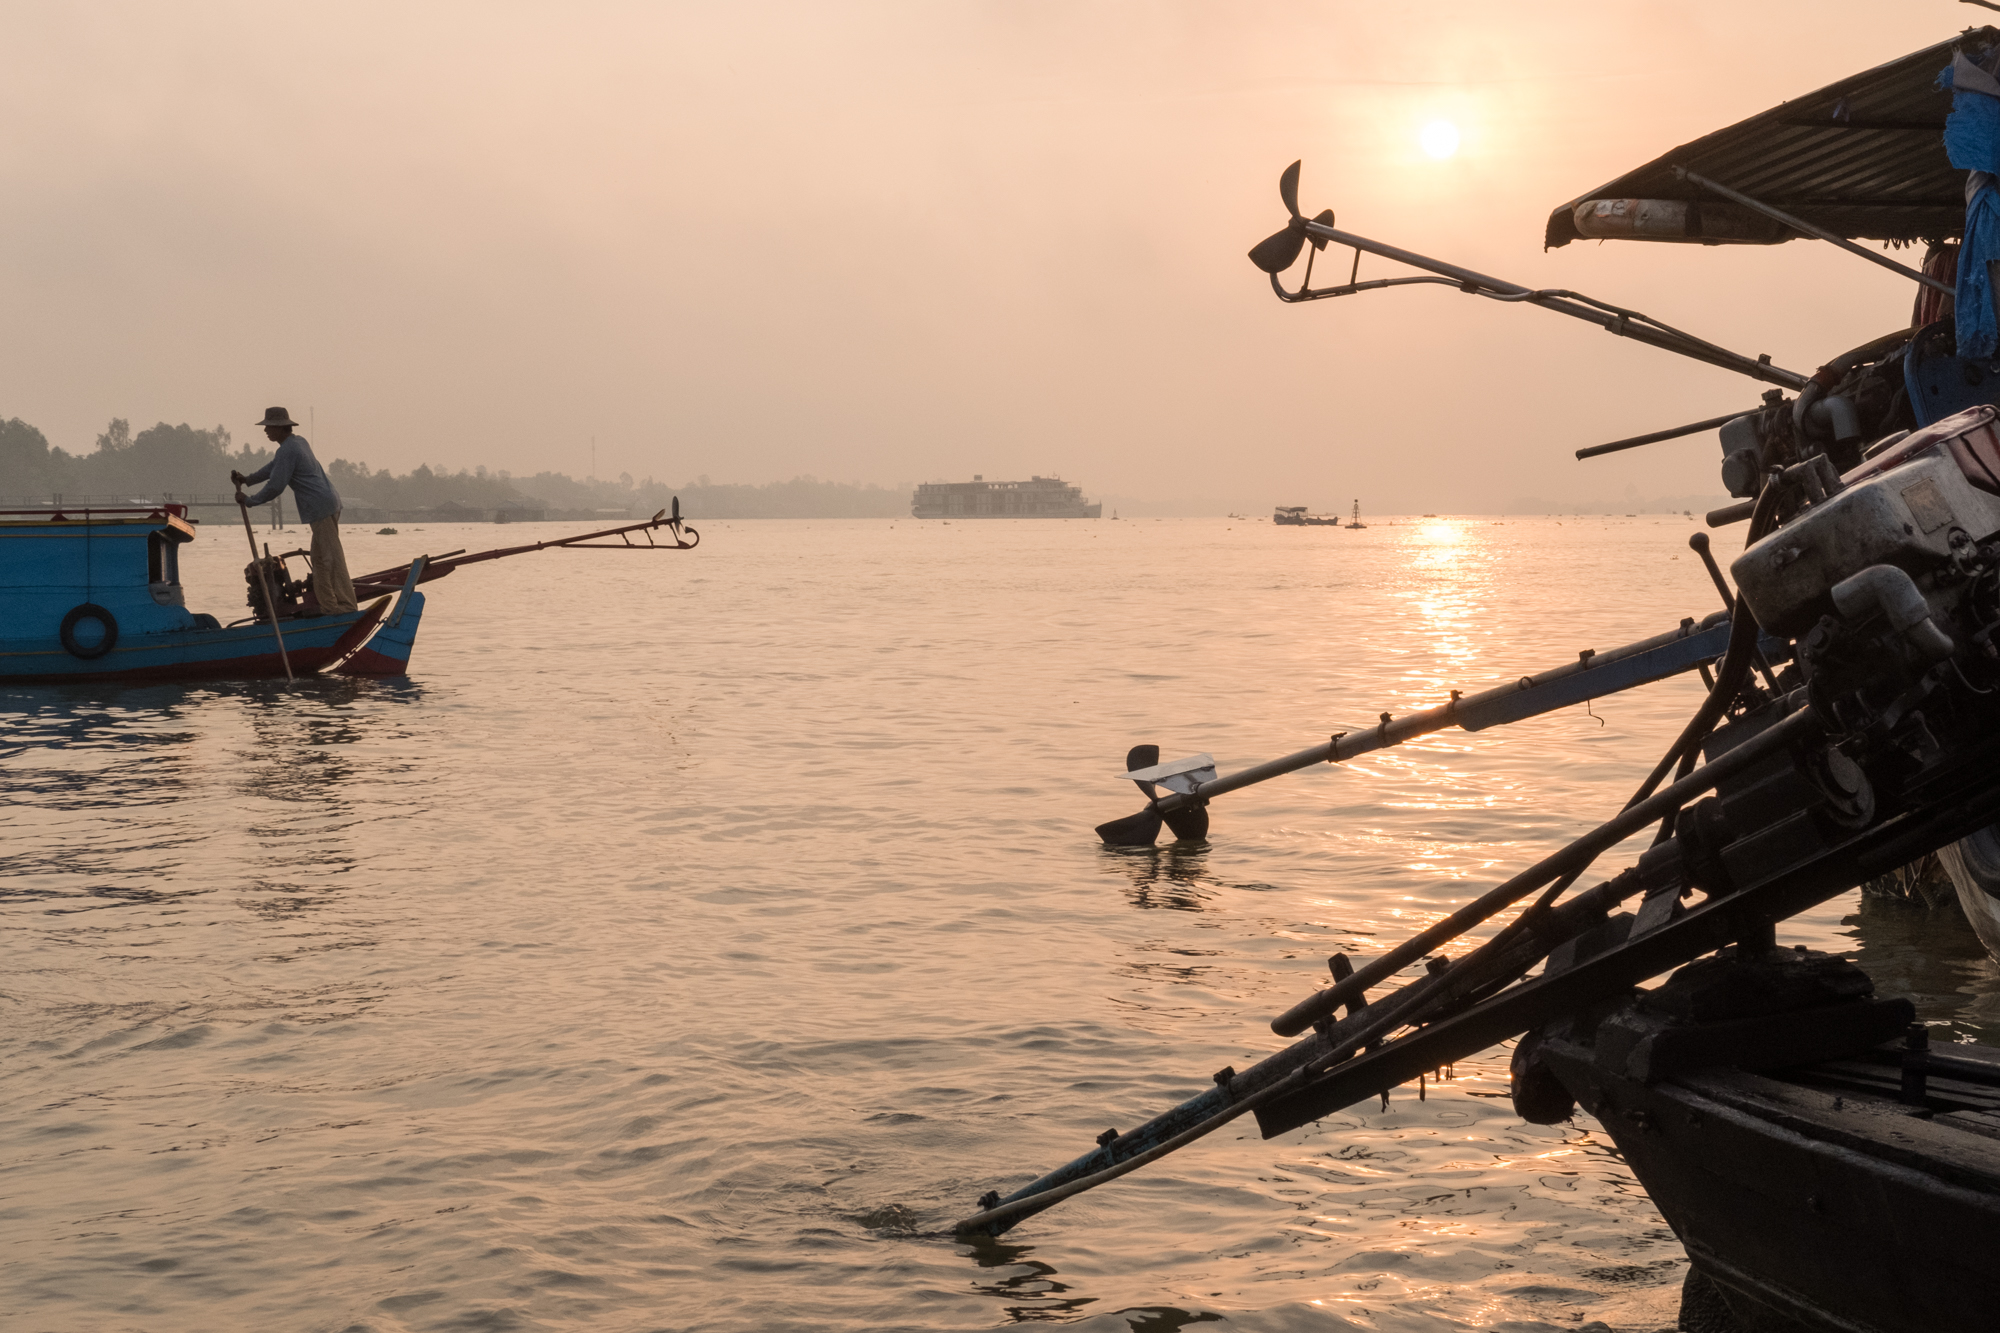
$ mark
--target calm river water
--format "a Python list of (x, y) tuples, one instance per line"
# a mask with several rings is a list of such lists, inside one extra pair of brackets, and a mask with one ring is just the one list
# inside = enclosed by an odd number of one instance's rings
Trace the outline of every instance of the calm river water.
[[(1499, 1051), (1419, 1099), (1413, 1087), (1266, 1143), (1248, 1122), (980, 1246), (944, 1232), (987, 1188), (1009, 1189), (1277, 1047), (1266, 1020), (1317, 985), (1330, 951), (1376, 952), (1614, 811), (1696, 702), (1692, 678), (1478, 736), (1459, 731), (1217, 800), (1210, 846), (1109, 852), (1090, 828), (1140, 804), (1116, 776), (1132, 743), (1215, 755), (1225, 770), (1671, 626), (1716, 604), (1680, 518), (1380, 521), (1364, 531), (1275, 528), (1266, 521), (710, 522), (693, 554), (547, 553), (467, 569), (435, 584), (409, 680), (2, 692), (0, 1318), (10, 1330), (961, 1330), (1041, 1323), (1154, 1333), (1205, 1323), (1245, 1330), (1666, 1329), (1685, 1260), (1596, 1126), (1527, 1127), (1510, 1112)], [(1847, 949), (1962, 1035), (2000, 1036), (2000, 979), (1960, 923), (1847, 899), (1790, 925), (1785, 939)], [(396, 537), (349, 529), (355, 568), (570, 529), (408, 526)], [(183, 562), (193, 608), (240, 615), (242, 554), (228, 524), (212, 521)]]

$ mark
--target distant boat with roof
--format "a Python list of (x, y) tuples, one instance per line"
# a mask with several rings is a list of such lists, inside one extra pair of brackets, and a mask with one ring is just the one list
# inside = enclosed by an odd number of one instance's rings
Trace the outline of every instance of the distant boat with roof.
[(913, 493), (912, 516), (927, 519), (981, 518), (1101, 518), (1102, 504), (1086, 502), (1080, 487), (1063, 482), (1060, 478), (1035, 476), (1026, 481), (986, 482), (980, 474), (970, 482), (937, 482), (920, 484)]

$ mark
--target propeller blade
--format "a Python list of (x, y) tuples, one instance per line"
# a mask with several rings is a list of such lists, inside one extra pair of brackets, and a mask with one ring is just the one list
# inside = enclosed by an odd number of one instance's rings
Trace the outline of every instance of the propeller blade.
[(1209, 827), (1208, 808), (1204, 805), (1180, 808), (1164, 816), (1165, 823), (1180, 841), (1202, 841), (1206, 839)]
[(680, 508), (677, 494), (672, 499), (671, 510), (672, 520), (677, 523), (680, 521)]
[[(1205, 806), (1179, 809), (1163, 816), (1155, 809), (1150, 808), (1136, 815), (1099, 826), (1097, 833), (1108, 844), (1116, 846), (1154, 845), (1163, 822), (1181, 841), (1200, 841), (1205, 839), (1208, 827), (1208, 815)], [(1161, 753), (1158, 745), (1132, 746), (1126, 757), (1126, 772), (1133, 773), (1159, 766)], [(1134, 778), (1134, 784), (1151, 800), (1158, 799), (1158, 784)]]
[(1151, 846), (1156, 842), (1164, 821), (1157, 811), (1149, 807), (1137, 814), (1097, 826), (1096, 833), (1106, 845), (1130, 847)]
[[(1157, 765), (1160, 761), (1160, 751), (1158, 745), (1138, 745), (1128, 751), (1126, 762), (1126, 772), (1134, 772)], [(1157, 797), (1157, 787), (1152, 783), (1135, 781), (1135, 785), (1150, 799)]]
[(1294, 264), (1302, 250), (1306, 239), (1303, 234), (1288, 228), (1267, 238), (1247, 253), (1255, 266), (1269, 274), (1281, 273)]
[(1292, 218), (1297, 218), (1301, 216), (1297, 200), (1301, 161), (1296, 161), (1282, 172), (1279, 186), (1281, 198)]
[[(1312, 219), (1314, 223), (1329, 227), (1333, 227), (1335, 220), (1335, 212), (1329, 208), (1322, 211)], [(1323, 238), (1314, 236), (1309, 238), (1316, 251), (1324, 251), (1327, 241)]]

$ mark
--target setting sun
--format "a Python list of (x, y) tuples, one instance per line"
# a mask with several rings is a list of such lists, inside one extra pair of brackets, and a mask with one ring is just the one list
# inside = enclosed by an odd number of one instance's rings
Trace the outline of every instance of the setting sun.
[(1419, 142), (1424, 152), (1430, 157), (1441, 160), (1454, 156), (1460, 145), (1460, 132), (1455, 124), (1446, 120), (1434, 120), (1424, 125), (1419, 135)]

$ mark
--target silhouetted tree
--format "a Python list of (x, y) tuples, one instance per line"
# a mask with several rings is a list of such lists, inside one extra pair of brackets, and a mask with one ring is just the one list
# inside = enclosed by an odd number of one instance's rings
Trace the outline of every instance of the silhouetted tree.
[(96, 443), (98, 455), (116, 455), (130, 448), (133, 443), (128, 420), (120, 418), (113, 418), (105, 432), (97, 436)]
[[(759, 486), (717, 484), (704, 475), (681, 488), (622, 472), (616, 480), (580, 479), (549, 470), (521, 480), (504, 470), (447, 470), (422, 464), (402, 475), (343, 459), (321, 460), (347, 504), (397, 511), (427, 510), (449, 505), (480, 509), (606, 510), (644, 515), (666, 508), (677, 494), (687, 515), (716, 518), (896, 517), (909, 513), (910, 489), (825, 481), (809, 476)], [(161, 422), (134, 435), (128, 419), (115, 418), (97, 438), (95, 452), (75, 456), (50, 445), (38, 429), (16, 418), (0, 420), (0, 496), (43, 499), (56, 495), (155, 500), (165, 495), (226, 495), (229, 470), (254, 471), (270, 460), (273, 447), (259, 439), (236, 447), (225, 426), (204, 430)]]
[(40, 430), (17, 418), (0, 420), (0, 493), (11, 497), (36, 498), (75, 488), (75, 457), (59, 449), (52, 449)]

